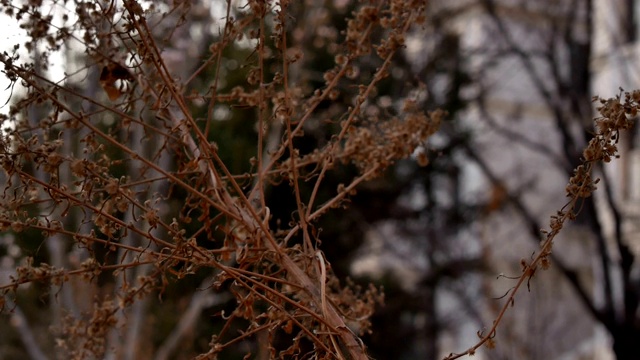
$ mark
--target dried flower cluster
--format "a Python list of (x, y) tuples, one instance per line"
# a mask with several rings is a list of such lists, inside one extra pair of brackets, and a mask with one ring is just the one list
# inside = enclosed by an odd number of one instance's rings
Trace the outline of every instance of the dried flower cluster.
[[(322, 252), (313, 223), (328, 210), (339, 205), (363, 182), (379, 176), (395, 161), (409, 156), (436, 131), (444, 113), (438, 111), (428, 114), (411, 99), (400, 99), (399, 116), (365, 115), (364, 107), (382, 80), (388, 77), (393, 55), (404, 47), (404, 36), (423, 21), (423, 1), (373, 1), (354, 5), (354, 14), (342, 31), (291, 30), (290, 1), (251, 1), (239, 8), (228, 1), (219, 34), (205, 35), (207, 53), (195, 62), (193, 71), (169, 64), (168, 50), (191, 46), (192, 41), (181, 41), (200, 20), (199, 33), (212, 25), (201, 19), (211, 10), (204, 4), (188, 2), (88, 1), (65, 2), (73, 12), (49, 16), (42, 1), (1, 1), (1, 10), (25, 30), (29, 40), (0, 55), (4, 76), (12, 83), (13, 95), (8, 113), (3, 114), (0, 141), (0, 236), (18, 236), (30, 248), (14, 254), (12, 262), (24, 261), (7, 283), (0, 283), (1, 307), (12, 301), (28, 283), (44, 290), (57, 323), (52, 324), (59, 335), (57, 351), (60, 357), (79, 359), (129, 351), (120, 345), (130, 336), (140, 336), (133, 319), (143, 307), (191, 276), (209, 279), (198, 291), (203, 294), (228, 292), (236, 299), (232, 307), (216, 315), (226, 324), (211, 334), (211, 342), (198, 358), (212, 359), (250, 341), (254, 344), (246, 353), (265, 353), (274, 358), (308, 358), (311, 351), (317, 359), (349, 358), (366, 359), (366, 351), (358, 336), (368, 331), (370, 314), (383, 297), (378, 290), (339, 284)], [(251, 172), (235, 172), (229, 154), (213, 140), (223, 114), (236, 114), (245, 110), (244, 126), (256, 130), (255, 153), (241, 160)], [(304, 76), (305, 44), (293, 40), (307, 36), (316, 44), (333, 44), (328, 50), (335, 58), (335, 66), (323, 72), (324, 85), (310, 89)], [(269, 185), (289, 183), (298, 210), (284, 229), (272, 219), (267, 196)], [(361, 172), (320, 205), (317, 195), (326, 177), (339, 164), (354, 164)], [(295, 139), (327, 120), (337, 125), (325, 146), (302, 153)], [(52, 59), (64, 49), (69, 57), (65, 80), (52, 79), (47, 70), (59, 65)], [(230, 88), (232, 63), (244, 79)], [(377, 63), (371, 76), (362, 76), (360, 69)], [(314, 184), (310, 195), (299, 188), (304, 181)], [(186, 50), (178, 52), (178, 63), (189, 61)], [(162, 351), (173, 351), (169, 344)]]

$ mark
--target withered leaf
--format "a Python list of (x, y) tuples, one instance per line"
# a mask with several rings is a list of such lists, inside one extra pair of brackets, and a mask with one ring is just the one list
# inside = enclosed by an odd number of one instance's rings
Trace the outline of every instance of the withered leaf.
[[(125, 83), (121, 81), (133, 81), (134, 78), (127, 68), (115, 62), (110, 62), (102, 68), (99, 80), (100, 84), (107, 94), (110, 100), (114, 101), (116, 100), (125, 93)], [(119, 86), (115, 81), (121, 80)]]

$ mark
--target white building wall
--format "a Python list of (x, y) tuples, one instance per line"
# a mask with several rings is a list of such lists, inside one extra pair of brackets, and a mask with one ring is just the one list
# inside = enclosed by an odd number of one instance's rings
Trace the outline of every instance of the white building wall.
[[(640, 20), (640, 1), (634, 1), (633, 9), (626, 9), (625, 1), (619, 0), (611, 1), (597, 0), (596, 4), (601, 9), (607, 9), (608, 13), (603, 11), (596, 17), (599, 22), (596, 33), (601, 40), (594, 52), (594, 60), (592, 66), (592, 70), (594, 74), (593, 92), (602, 96), (611, 96), (618, 93), (620, 88), (629, 91), (640, 89), (640, 44), (637, 40), (640, 36), (640, 25), (636, 24), (637, 37), (635, 42), (628, 42), (618, 33), (622, 31), (620, 19), (624, 17), (626, 11), (635, 11), (636, 21)], [(620, 159), (607, 167), (608, 173), (617, 183), (616, 195), (626, 218), (623, 225), (623, 231), (629, 244), (636, 256), (640, 256), (640, 140), (638, 127), (632, 133), (622, 134), (620, 141)], [(608, 224), (612, 237), (613, 235), (613, 224)]]

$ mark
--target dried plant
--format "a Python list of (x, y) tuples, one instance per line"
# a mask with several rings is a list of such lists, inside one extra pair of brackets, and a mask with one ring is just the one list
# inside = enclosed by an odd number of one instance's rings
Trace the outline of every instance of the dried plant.
[(621, 94), (615, 98), (605, 99), (594, 96), (593, 101), (601, 104), (596, 108), (600, 115), (595, 119), (593, 138), (589, 141), (582, 154), (582, 163), (576, 167), (566, 187), (567, 203), (556, 214), (551, 216), (548, 230), (542, 230), (541, 248), (531, 260), (521, 259), (522, 272), (506, 296), (506, 300), (490, 328), (486, 330), (478, 332), (479, 341), (463, 353), (451, 354), (444, 359), (448, 360), (460, 358), (467, 355), (474, 355), (477, 349), (484, 345), (490, 349), (496, 346), (494, 339), (498, 326), (509, 308), (514, 306), (516, 294), (526, 282), (528, 288), (529, 283), (539, 269), (546, 270), (551, 266), (550, 256), (552, 252), (554, 240), (565, 226), (567, 221), (575, 219), (581, 208), (581, 201), (591, 196), (596, 189), (599, 179), (593, 178), (592, 173), (595, 165), (600, 162), (608, 163), (618, 156), (618, 143), (621, 131), (631, 129), (640, 108), (640, 90), (629, 92), (624, 92), (624, 98)]
[[(256, 345), (245, 353), (273, 358), (368, 358), (359, 336), (369, 330), (368, 317), (383, 295), (374, 288), (364, 290), (338, 283), (323, 252), (314, 223), (329, 210), (343, 206), (359, 184), (382, 175), (394, 161), (410, 156), (438, 128), (443, 112), (424, 113), (411, 96), (401, 100), (397, 115), (364, 112), (381, 81), (388, 78), (393, 54), (403, 48), (406, 34), (424, 21), (424, 2), (407, 0), (358, 3), (344, 30), (341, 44), (332, 47), (336, 65), (323, 73), (324, 85), (310, 89), (299, 73), (305, 54), (301, 46), (291, 46), (289, 1), (249, 1), (242, 5), (227, 1), (219, 35), (210, 37), (209, 51), (192, 73), (180, 73), (185, 54), (171, 65), (168, 50), (179, 48), (176, 35), (207, 7), (189, 2), (144, 3), (133, 0), (53, 2), (49, 16), (39, 1), (27, 1), (22, 5), (3, 0), (1, 10), (27, 32), (28, 40), (0, 56), (13, 95), (8, 113), (2, 115), (0, 225), (3, 236), (15, 235), (29, 238), (36, 250), (17, 267), (9, 282), (0, 284), (2, 306), (7, 312), (19, 309), (20, 288), (30, 283), (49, 296), (59, 356), (82, 359), (127, 352), (118, 345), (121, 338), (141, 336), (133, 320), (136, 308), (162, 296), (169, 286), (205, 273), (200, 293), (229, 293), (235, 298), (235, 308), (216, 314), (225, 324), (211, 333), (211, 343), (197, 358), (213, 358), (250, 340)], [(256, 129), (255, 153), (243, 160), (252, 170), (237, 172), (214, 140), (219, 110), (231, 111), (246, 110), (245, 127)], [(270, 185), (288, 183), (297, 208), (287, 225), (273, 221), (266, 193)], [(305, 129), (328, 121), (337, 125), (325, 145), (304, 153), (296, 141)], [(223, 91), (224, 58), (249, 48), (249, 56), (240, 60), (245, 84)], [(348, 184), (337, 186), (329, 200), (321, 202), (319, 194), (328, 173), (344, 165), (358, 168)], [(50, 77), (61, 53), (69, 64), (61, 81)], [(170, 355), (176, 344), (165, 344), (157, 351)], [(376, 68), (370, 76), (359, 74), (360, 66)], [(326, 110), (331, 103), (338, 104), (339, 113)], [(302, 190), (302, 184), (312, 184), (310, 193)]]
[[(258, 358), (367, 359), (361, 336), (370, 330), (369, 316), (384, 298), (380, 290), (338, 281), (322, 248), (317, 223), (324, 214), (347, 205), (361, 183), (378, 178), (397, 160), (411, 156), (438, 128), (444, 112), (422, 112), (419, 96), (397, 98), (396, 113), (378, 109), (372, 100), (383, 81), (389, 81), (393, 55), (405, 47), (405, 37), (424, 22), (425, 2), (408, 0), (359, 2), (343, 28), (315, 32), (327, 18), (316, 19), (310, 35), (294, 25), (294, 2), (249, 1), (245, 4), (225, 3), (219, 34), (205, 36), (207, 53), (196, 61), (193, 72), (186, 70), (187, 55), (180, 52), (193, 22), (202, 21), (212, 9), (196, 2), (146, 3), (138, 0), (52, 3), (48, 12), (40, 1), (26, 1), (22, 6), (3, 0), (0, 8), (29, 36), (27, 41), (0, 55), (4, 76), (11, 82), (9, 110), (1, 115), (0, 158), (0, 234), (7, 244), (19, 236), (32, 251), (13, 254), (17, 264), (7, 282), (0, 283), (0, 309), (20, 315), (22, 289), (30, 286), (49, 307), (58, 358), (135, 358), (141, 329), (139, 314), (181, 284), (197, 279), (191, 300), (182, 314), (173, 314), (177, 330), (155, 349), (157, 358), (169, 358), (207, 304), (217, 302), (234, 304), (214, 314), (219, 326), (210, 329), (207, 350), (183, 355), (206, 359), (240, 353)], [(498, 325), (520, 289), (541, 269), (548, 269), (554, 238), (580, 210), (581, 200), (592, 195), (598, 181), (592, 177), (593, 165), (616, 158), (619, 132), (629, 128), (640, 106), (640, 90), (600, 102), (594, 135), (567, 186), (568, 203), (552, 217), (538, 253), (529, 261), (522, 259), (522, 271), (491, 328), (479, 333), (480, 341), (465, 352), (448, 356), (447, 360), (473, 354), (483, 345), (492, 348)], [(243, 127), (255, 129), (255, 149), (237, 164), (216, 135), (225, 114), (245, 115)], [(319, 75), (307, 74), (304, 42), (311, 38), (326, 47), (335, 65)], [(286, 224), (273, 217), (268, 191), (277, 184), (286, 184), (296, 209)], [(321, 126), (328, 132), (325, 143), (310, 150), (300, 143), (305, 132)], [(327, 190), (327, 176), (350, 166), (354, 170), (349, 182)], [(225, 86), (233, 71), (225, 68), (229, 57), (236, 62), (241, 85)], [(61, 55), (68, 61), (63, 79), (52, 78)], [(423, 151), (416, 157), (421, 166), (429, 163)], [(41, 357), (33, 346), (33, 358)]]

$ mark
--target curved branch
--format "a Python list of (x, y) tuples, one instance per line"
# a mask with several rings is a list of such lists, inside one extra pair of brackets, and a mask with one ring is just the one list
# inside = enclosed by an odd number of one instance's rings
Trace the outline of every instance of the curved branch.
[[(609, 318), (600, 310), (595, 305), (593, 301), (588, 294), (587, 290), (583, 288), (576, 273), (567, 267), (560, 258), (551, 253), (550, 257), (560, 272), (571, 285), (579, 298), (583, 304), (594, 317), (596, 319), (601, 322), (608, 328), (611, 326)], [(519, 197), (512, 194), (507, 191), (506, 196), (507, 201), (514, 207), (517, 213), (527, 225), (530, 235), (530, 239), (538, 246), (542, 226), (535, 218)], [(463, 144), (467, 154), (473, 161), (475, 161), (492, 184), (500, 184), (500, 180), (492, 171), (484, 160), (467, 144)]]

